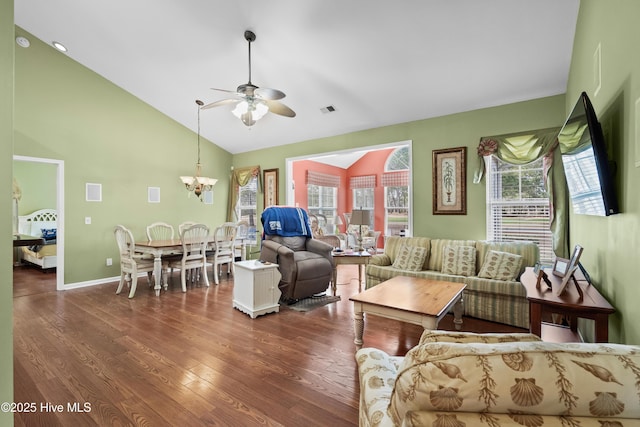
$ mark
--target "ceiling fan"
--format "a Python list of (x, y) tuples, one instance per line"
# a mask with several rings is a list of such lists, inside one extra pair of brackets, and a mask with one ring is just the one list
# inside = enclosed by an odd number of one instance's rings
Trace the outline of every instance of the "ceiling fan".
[(212, 88), (212, 90), (220, 91), (234, 94), (234, 97), (221, 100), (205, 105), (200, 109), (207, 109), (224, 105), (236, 104), (232, 112), (236, 117), (240, 118), (246, 126), (251, 126), (268, 112), (287, 117), (295, 117), (296, 113), (290, 108), (284, 104), (278, 101), (286, 96), (281, 90), (269, 88), (261, 88), (255, 85), (251, 81), (251, 43), (256, 40), (256, 36), (254, 32), (248, 30), (243, 34), (248, 43), (249, 63), (249, 79), (248, 83), (239, 85), (235, 92), (231, 90)]

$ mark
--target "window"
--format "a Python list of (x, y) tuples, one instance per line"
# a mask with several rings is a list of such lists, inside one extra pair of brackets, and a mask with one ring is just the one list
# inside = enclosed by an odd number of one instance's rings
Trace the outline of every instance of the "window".
[(389, 157), (385, 166), (385, 172), (382, 177), (382, 184), (385, 189), (385, 235), (400, 235), (401, 231), (409, 229), (409, 173), (409, 152), (408, 147), (399, 147)]
[(498, 241), (532, 241), (538, 244), (540, 251), (540, 258), (542, 263), (552, 263), (554, 258), (552, 234), (550, 230), (550, 208), (548, 196), (544, 182), (544, 174), (542, 158), (527, 165), (518, 166), (504, 162), (494, 156), (485, 156), (487, 168), (487, 239)]
[(257, 176), (253, 176), (246, 185), (239, 188), (239, 194), (238, 201), (235, 208), (236, 214), (238, 221), (246, 221), (249, 225), (249, 231), (255, 230), (257, 210)]
[(353, 205), (354, 209), (374, 210), (374, 188), (356, 188), (352, 190), (353, 192)]
[(308, 214), (324, 215), (327, 219), (332, 219), (336, 216), (337, 200), (337, 188), (312, 184), (308, 184), (307, 188), (308, 196)]

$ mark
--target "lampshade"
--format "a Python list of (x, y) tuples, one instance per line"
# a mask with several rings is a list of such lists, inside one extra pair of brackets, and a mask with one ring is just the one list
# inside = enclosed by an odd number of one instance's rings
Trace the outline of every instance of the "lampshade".
[(355, 225), (370, 225), (370, 211), (362, 209), (352, 209), (350, 224)]

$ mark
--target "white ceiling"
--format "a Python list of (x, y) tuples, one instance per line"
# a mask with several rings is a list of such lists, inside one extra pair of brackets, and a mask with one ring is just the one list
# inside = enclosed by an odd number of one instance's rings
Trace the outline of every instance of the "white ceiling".
[[(112, 0), (108, 1), (48, 0), (15, 0), (15, 23), (45, 42), (59, 41), (68, 47), (67, 55), (189, 128), (197, 130), (196, 98), (208, 103), (228, 97), (225, 93), (212, 91), (212, 87), (234, 90), (248, 80), (247, 44), (243, 32), (250, 28), (258, 37), (252, 45), (252, 82), (259, 86), (279, 89), (288, 95), (282, 101), (298, 113), (294, 119), (269, 114), (249, 129), (231, 114), (229, 105), (201, 111), (201, 132), (204, 137), (234, 154), (268, 147), (565, 93), (580, 0), (268, 0)], [(333, 104), (337, 112), (324, 114), (319, 109)]]

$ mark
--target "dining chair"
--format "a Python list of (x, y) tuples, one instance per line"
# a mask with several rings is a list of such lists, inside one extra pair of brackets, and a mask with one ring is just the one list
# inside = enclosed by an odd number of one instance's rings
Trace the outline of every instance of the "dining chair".
[[(160, 240), (174, 240), (174, 227), (168, 223), (162, 222), (155, 222), (146, 227), (146, 233), (149, 241)], [(163, 276), (164, 274), (163, 280), (165, 291), (168, 286), (168, 277), (173, 273), (173, 269), (170, 269), (168, 265), (170, 261), (175, 260), (176, 254), (169, 253), (163, 256), (162, 265)]]
[(186, 228), (196, 224), (196, 222), (190, 221), (185, 221), (178, 226), (178, 231), (180, 235), (181, 235), (184, 229), (186, 229)]
[(249, 237), (249, 223), (243, 220), (236, 223), (235, 252), (234, 256), (242, 261), (246, 260), (246, 243)]
[[(182, 291), (186, 293), (187, 271), (202, 269), (205, 282), (207, 287), (209, 286), (208, 277), (206, 273), (206, 252), (210, 237), (209, 234), (210, 228), (203, 224), (194, 224), (183, 229), (181, 233), (181, 239), (183, 251), (182, 256), (179, 260), (174, 260), (169, 262), (169, 268), (180, 268), (181, 272), (181, 281)], [(192, 271), (192, 277), (194, 277), (195, 271)]]
[(135, 241), (130, 230), (121, 225), (117, 225), (114, 230), (114, 233), (119, 250), (120, 256), (121, 278), (115, 294), (119, 294), (122, 290), (125, 282), (129, 285), (129, 280), (131, 281), (129, 294), (128, 298), (133, 298), (135, 294), (137, 286), (138, 274), (146, 272), (148, 276), (149, 283), (151, 284), (151, 274), (154, 269), (154, 263), (153, 259), (145, 258), (140, 254), (135, 253)]
[(146, 227), (146, 231), (147, 237), (149, 241), (158, 240), (170, 240), (174, 239), (174, 230), (173, 226), (164, 222), (155, 222)]
[(213, 268), (214, 280), (216, 284), (219, 284), (219, 277), (221, 273), (220, 266), (226, 263), (227, 267), (227, 275), (234, 272), (233, 269), (233, 264), (235, 259), (237, 224), (232, 222), (226, 222), (216, 228), (213, 235), (214, 250), (213, 257)]

